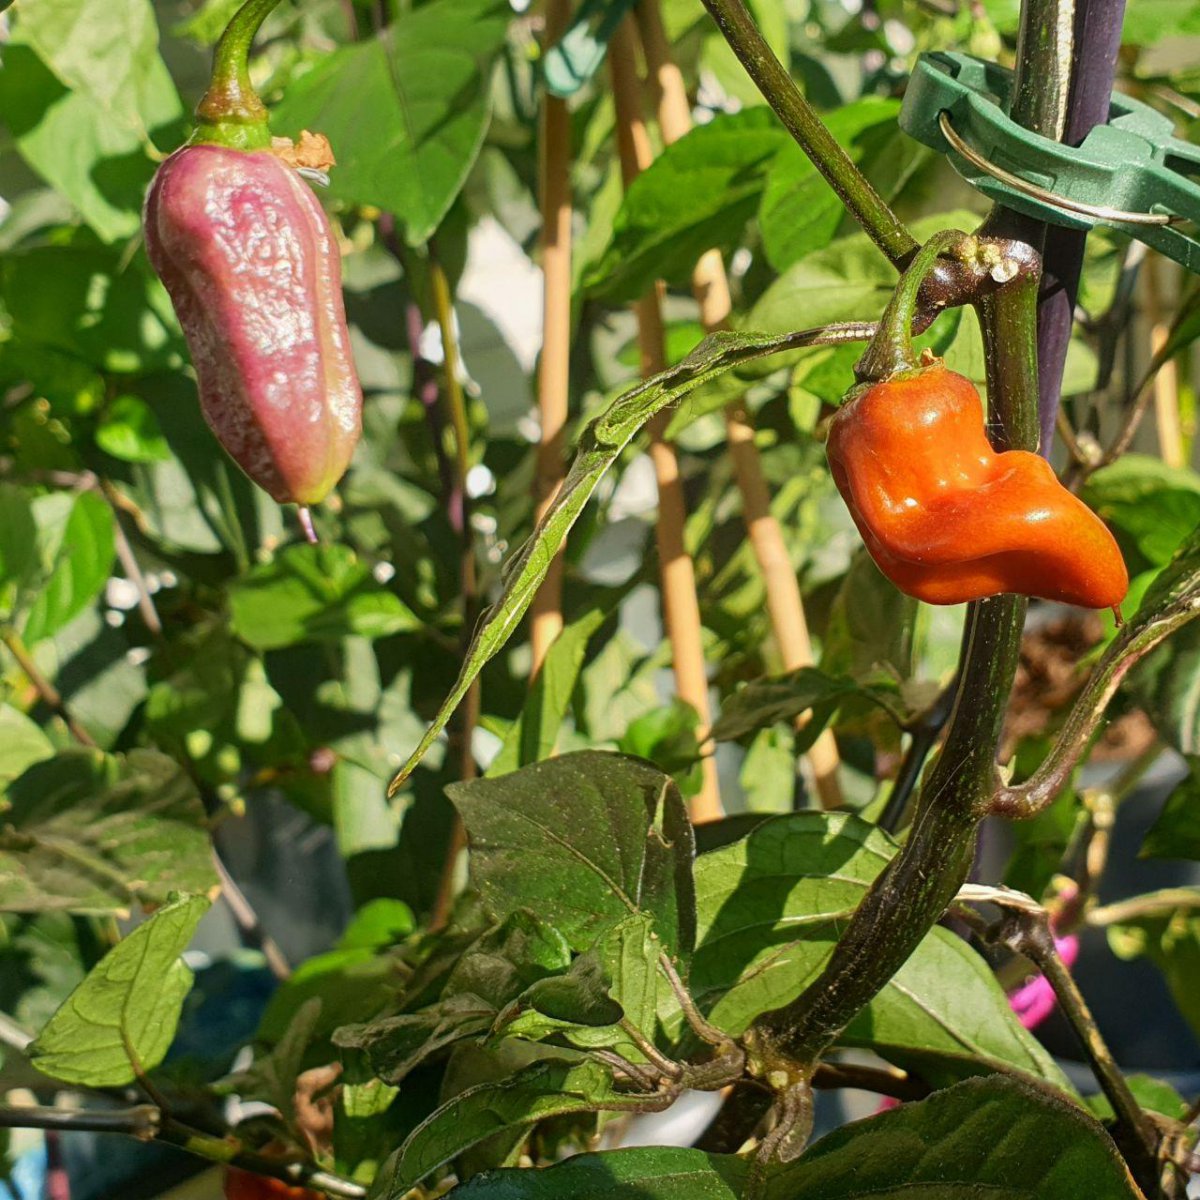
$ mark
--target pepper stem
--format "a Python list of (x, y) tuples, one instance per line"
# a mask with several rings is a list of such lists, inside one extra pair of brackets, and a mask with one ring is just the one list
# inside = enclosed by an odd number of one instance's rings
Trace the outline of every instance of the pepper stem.
[(216, 46), (210, 85), (195, 112), (199, 126), (192, 141), (225, 145), (235, 148), (252, 149), (268, 146), (270, 142), (266, 108), (252, 86), (249, 73), (249, 55), (255, 37), (266, 18), (280, 0), (247, 0), (230, 21)]
[(855, 366), (855, 374), (860, 383), (871, 383), (886, 380), (900, 373), (917, 369), (920, 365), (912, 343), (911, 332), (921, 285), (933, 269), (940, 254), (963, 241), (967, 237), (961, 231), (947, 229), (934, 234), (915, 254), (903, 272), (872, 340)]

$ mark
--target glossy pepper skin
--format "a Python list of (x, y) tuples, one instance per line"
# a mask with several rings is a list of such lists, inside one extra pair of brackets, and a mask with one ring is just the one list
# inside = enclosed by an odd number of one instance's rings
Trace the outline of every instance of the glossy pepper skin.
[(833, 477), (876, 564), (901, 591), (932, 604), (953, 604), (1011, 592), (1094, 608), (1118, 606), (1128, 590), (1128, 573), (1114, 538), (1098, 517), (1058, 481), (1049, 464), (1038, 455), (1018, 449), (997, 453), (986, 438), (982, 402), (972, 382), (937, 363), (871, 385), (841, 407), (831, 424), (826, 450)]
[(247, 475), (279, 502), (307, 505), (322, 501), (344, 473), (361, 432), (362, 393), (351, 356), (341, 289), (340, 257), (327, 216), (301, 176), (271, 153), (200, 144), (181, 147), (160, 166), (147, 197), (143, 219), (149, 259), (170, 295), (186, 337), (196, 371), (203, 414), (218, 439)]

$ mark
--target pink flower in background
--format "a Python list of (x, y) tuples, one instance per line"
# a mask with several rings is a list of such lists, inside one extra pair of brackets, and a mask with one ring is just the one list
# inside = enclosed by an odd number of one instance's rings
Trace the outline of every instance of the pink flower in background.
[[(1010, 1006), (1024, 1027), (1031, 1030), (1041, 1024), (1052, 1012), (1056, 1003), (1055, 996), (1050, 984), (1043, 975), (1039, 974), (1009, 996)], [(1056, 950), (1066, 966), (1070, 968), (1078, 957), (1079, 945), (1078, 939), (1074, 934), (1061, 938), (1055, 937)]]

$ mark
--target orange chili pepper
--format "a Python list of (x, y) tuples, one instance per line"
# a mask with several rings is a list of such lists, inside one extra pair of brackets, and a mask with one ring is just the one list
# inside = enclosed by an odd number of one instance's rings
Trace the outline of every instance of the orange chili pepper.
[(1048, 462), (1024, 450), (994, 451), (986, 436), (982, 403), (972, 382), (937, 363), (873, 383), (842, 407), (832, 421), (826, 449), (833, 477), (878, 568), (903, 592), (933, 604), (952, 604), (1004, 593), (1017, 593), (1094, 608), (1115, 607), (1127, 595), (1128, 575), (1119, 548), (1103, 521), (1059, 482)]

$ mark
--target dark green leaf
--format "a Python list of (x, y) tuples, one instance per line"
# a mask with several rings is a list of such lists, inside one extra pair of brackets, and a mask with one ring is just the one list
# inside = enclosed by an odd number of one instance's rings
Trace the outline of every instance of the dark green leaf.
[(383, 1166), (371, 1189), (372, 1200), (398, 1200), (433, 1171), (484, 1139), (514, 1127), (522, 1127), (554, 1116), (601, 1111), (620, 1111), (638, 1108), (636, 1100), (614, 1089), (609, 1073), (596, 1062), (539, 1061), (500, 1083), (484, 1083), (460, 1093), (423, 1122)]
[(112, 456), (127, 462), (142, 463), (165, 461), (170, 458), (171, 452), (152, 409), (138, 396), (124, 395), (116, 398), (107, 409), (97, 428), (95, 441), (99, 447)]
[(672, 779), (647, 764), (613, 754), (585, 750), (537, 764), (499, 779), (452, 785), (447, 791), (463, 818), (470, 839), (472, 877), (489, 909), (500, 918), (522, 907), (531, 908), (558, 927), (577, 950), (587, 950), (602, 933), (624, 917), (646, 911), (654, 918), (656, 932), (666, 950), (687, 957), (694, 937), (693, 838), (682, 799)]
[(317, 545), (297, 544), (284, 548), (271, 562), (256, 567), (229, 588), (233, 632), (256, 649), (273, 649), (307, 641), (335, 641), (350, 635), (377, 638), (419, 627), (419, 620), (396, 595), (377, 583), (368, 569), (347, 546), (331, 543)]
[(320, 130), (329, 137), (340, 163), (331, 173), (332, 198), (348, 205), (372, 204), (398, 216), (410, 246), (422, 246), (441, 223), (462, 186), (479, 151), (490, 119), (490, 64), (503, 44), (511, 10), (503, 0), (435, 0), (407, 11), (374, 38), (335, 51), (305, 75), (294, 80), (274, 114), (273, 126), (296, 138), (303, 129)]
[[(874, 878), (894, 853), (894, 844), (881, 831), (848, 814), (801, 813), (764, 820), (747, 838), (696, 859), (698, 937), (689, 980), (693, 993), (715, 1023), (732, 1034), (739, 1035), (760, 1013), (794, 999), (821, 969), (846, 922)], [(1020, 1026), (986, 963), (964, 942), (945, 929), (934, 928), (902, 969), (844, 1032), (842, 1042), (872, 1047), (880, 1053), (922, 1057), (949, 1074), (1014, 1069), (1070, 1090), (1062, 1074), (1032, 1036)]]
[(736, 740), (779, 722), (790, 722), (817, 706), (831, 711), (846, 696), (856, 694), (872, 699), (872, 695), (848, 679), (831, 677), (816, 668), (806, 667), (781, 675), (771, 676), (745, 684), (723, 703), (720, 717), (713, 726), (712, 735), (718, 741)]
[(710, 1155), (698, 1150), (675, 1147), (640, 1147), (577, 1156), (545, 1170), (499, 1170), (482, 1173), (449, 1193), (456, 1200), (738, 1200), (742, 1195), (747, 1168), (746, 1161), (731, 1155)]
[(88, 1086), (119, 1086), (132, 1082), (138, 1073), (151, 1070), (162, 1061), (173, 1039), (183, 1002), (193, 983), (193, 974), (180, 958), (210, 903), (204, 896), (186, 896), (163, 907), (114, 947), (75, 989), (28, 1050), (36, 1068), (63, 1082)]
[(162, 904), (173, 891), (207, 891), (217, 886), (204, 810), (194, 785), (172, 760), (151, 750), (133, 750), (126, 756), (108, 757), (96, 751), (76, 750), (32, 766), (8, 787), (0, 832), (0, 909), (25, 912), (63, 910), (79, 913), (127, 914), (134, 905)]
[(22, 713), (8, 705), (0, 705), (0, 787), (6, 787), (10, 782), (36, 763), (53, 756), (54, 748), (49, 740), (36, 723)]
[(321, 1012), (321, 1000), (313, 996), (297, 1009), (283, 1037), (267, 1052), (257, 1056), (251, 1066), (232, 1077), (222, 1085), (222, 1090), (235, 1093), (243, 1101), (255, 1101), (269, 1104), (278, 1111), (287, 1123), (294, 1124), (296, 1115), (295, 1110), (296, 1081), (303, 1068), (305, 1054), (315, 1035)]
[(1186, 468), (1176, 468), (1144, 455), (1127, 454), (1111, 465), (1091, 474), (1081, 497), (1139, 551), (1149, 566), (1165, 565), (1185, 538), (1200, 525), (1200, 475)]
[(1140, 852), (1141, 857), (1200, 860), (1200, 762), (1194, 757), (1189, 757), (1189, 775), (1172, 791), (1154, 824), (1144, 838)]
[(766, 1200), (964, 1200), (1103, 1200), (1133, 1200), (1140, 1195), (1106, 1132), (1077, 1105), (1010, 1078), (993, 1077), (965, 1081), (923, 1100), (844, 1127), (823, 1138), (793, 1165), (779, 1170), (767, 1187)]

